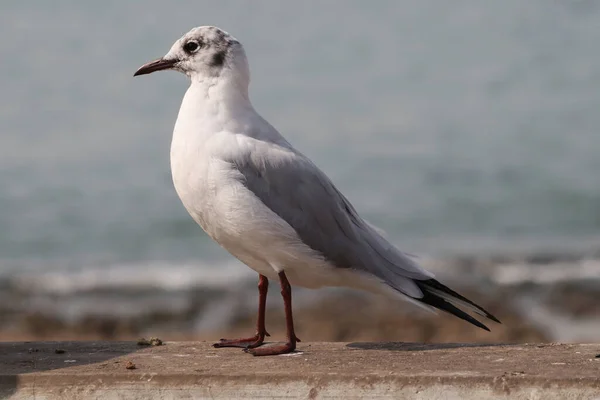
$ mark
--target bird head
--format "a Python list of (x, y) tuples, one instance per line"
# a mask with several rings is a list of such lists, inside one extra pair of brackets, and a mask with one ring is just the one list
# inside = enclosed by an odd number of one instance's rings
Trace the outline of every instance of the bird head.
[(221, 29), (213, 26), (201, 26), (191, 30), (174, 43), (166, 55), (161, 58), (144, 64), (135, 72), (134, 76), (143, 75), (162, 70), (175, 70), (183, 73), (192, 79), (202, 81), (213, 78), (232, 76), (236, 78), (245, 80), (247, 85), (249, 81), (249, 68), (244, 49), (240, 42), (228, 33)]

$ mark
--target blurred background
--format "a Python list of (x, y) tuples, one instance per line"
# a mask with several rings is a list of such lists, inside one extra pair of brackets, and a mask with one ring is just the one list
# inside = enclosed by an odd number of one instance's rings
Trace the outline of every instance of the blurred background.
[[(252, 71), (251, 97), (257, 110), (328, 174), (366, 219), (386, 230), (392, 243), (413, 254), (440, 279), (489, 309), (505, 322), (486, 333), (450, 316), (433, 316), (409, 305), (345, 290), (294, 291), (298, 335), (304, 340), (513, 341), (600, 341), (600, 94), (600, 4), (590, 0), (561, 2), (509, 0), (488, 3), (474, 0), (374, 1), (163, 1), (6, 1), (0, 3), (0, 234), (0, 340), (92, 338), (124, 339), (156, 334), (165, 339), (211, 339), (253, 332), (257, 296), (256, 275), (211, 241), (188, 216), (172, 188), (168, 159), (171, 132), (188, 79), (174, 72), (133, 79), (132, 74), (141, 64), (165, 54), (173, 42), (195, 25), (216, 25), (232, 33), (245, 45)], [(271, 291), (267, 327), (275, 341), (284, 332), (279, 290)]]

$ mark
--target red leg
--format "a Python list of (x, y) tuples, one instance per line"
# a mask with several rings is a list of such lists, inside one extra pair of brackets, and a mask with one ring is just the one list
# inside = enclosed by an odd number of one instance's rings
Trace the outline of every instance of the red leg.
[(281, 292), (284, 302), (286, 320), (287, 336), (287, 342), (285, 343), (273, 345), (255, 349), (248, 349), (244, 350), (256, 356), (262, 356), (283, 354), (293, 352), (296, 347), (296, 343), (301, 341), (296, 336), (294, 331), (292, 311), (292, 306), (291, 287), (283, 270), (279, 275), (281, 287)]
[(267, 332), (265, 326), (265, 315), (266, 301), (269, 283), (268, 278), (260, 274), (258, 286), (259, 294), (259, 305), (257, 323), (257, 332), (253, 337), (229, 340), (227, 339), (222, 339), (217, 343), (213, 344), (213, 347), (221, 348), (222, 347), (232, 347), (255, 348), (263, 344), (265, 336), (270, 336)]

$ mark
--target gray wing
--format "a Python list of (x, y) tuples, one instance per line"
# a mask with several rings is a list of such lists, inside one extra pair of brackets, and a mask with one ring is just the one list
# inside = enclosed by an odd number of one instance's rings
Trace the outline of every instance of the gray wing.
[(422, 280), (432, 278), (431, 274), (421, 268), (408, 257), (393, 246), (359, 216), (348, 200), (339, 192), (323, 172), (302, 155), (294, 153), (294, 157), (287, 157), (271, 160), (267, 157), (260, 158), (255, 155), (230, 161), (243, 177), (243, 184), (251, 191), (268, 207), (288, 223), (297, 233), (303, 242), (314, 250), (320, 253), (337, 268), (350, 268), (370, 273), (381, 279), (394, 288), (412, 297), (421, 298), (423, 293), (411, 279)]

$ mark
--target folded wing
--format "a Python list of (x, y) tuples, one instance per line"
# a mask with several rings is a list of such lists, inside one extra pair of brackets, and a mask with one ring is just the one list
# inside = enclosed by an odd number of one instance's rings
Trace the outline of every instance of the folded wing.
[(349, 268), (368, 273), (380, 279), (389, 286), (414, 299), (428, 305), (451, 313), (484, 329), (488, 328), (450, 303), (455, 303), (497, 321), (490, 313), (434, 280), (433, 275), (419, 266), (408, 256), (389, 243), (379, 232), (361, 218), (350, 203), (336, 188), (323, 172), (302, 155), (286, 148), (277, 148), (266, 144), (256, 146), (251, 153), (241, 154), (228, 162), (239, 172), (244, 185), (268, 207), (291, 226), (306, 245), (318, 252), (336, 268)]

